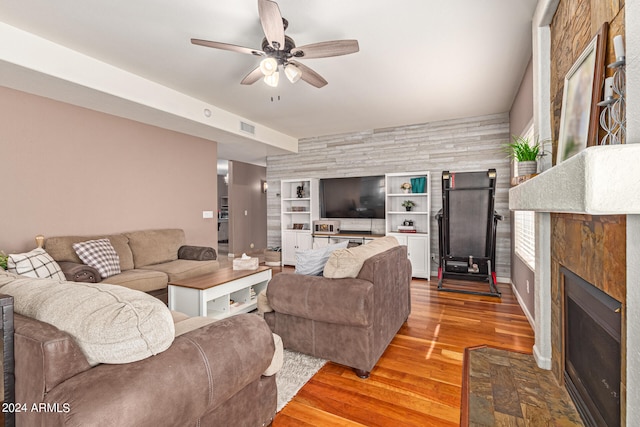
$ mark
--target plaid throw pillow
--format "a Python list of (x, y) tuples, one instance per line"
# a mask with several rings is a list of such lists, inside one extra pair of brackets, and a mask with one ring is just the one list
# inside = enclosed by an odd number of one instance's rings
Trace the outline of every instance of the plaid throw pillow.
[(67, 280), (62, 272), (60, 267), (52, 257), (42, 248), (37, 248), (27, 253), (15, 254), (9, 254), (7, 261), (7, 271), (17, 274), (35, 278), (52, 278), (58, 280)]
[(117, 274), (121, 273), (119, 257), (113, 246), (108, 239), (98, 239), (72, 244), (73, 248), (80, 259), (86, 264), (96, 269), (100, 274), (103, 279)]

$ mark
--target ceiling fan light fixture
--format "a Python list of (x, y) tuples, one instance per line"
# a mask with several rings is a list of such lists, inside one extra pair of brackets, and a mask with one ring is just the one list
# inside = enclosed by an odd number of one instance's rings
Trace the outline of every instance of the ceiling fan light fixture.
[(298, 67), (292, 64), (288, 64), (284, 69), (285, 74), (288, 79), (291, 83), (295, 83), (301, 78), (302, 74), (302, 70)]
[(278, 64), (278, 63), (275, 58), (270, 57), (263, 59), (260, 63), (260, 69), (264, 76), (270, 76), (273, 74), (277, 72)]
[(279, 72), (276, 70), (275, 72), (271, 74), (264, 77), (264, 82), (268, 85), (272, 87), (276, 87), (278, 86), (279, 78)]

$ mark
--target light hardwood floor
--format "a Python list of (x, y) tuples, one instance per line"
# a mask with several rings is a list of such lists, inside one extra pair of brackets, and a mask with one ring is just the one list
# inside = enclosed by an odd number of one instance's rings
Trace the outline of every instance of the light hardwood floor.
[[(509, 285), (498, 284), (503, 298), (488, 297), (437, 291), (437, 280), (413, 279), (412, 284), (412, 311), (408, 320), (392, 341), (367, 380), (359, 379), (351, 369), (331, 362), (327, 364), (311, 379), (276, 417), (273, 423), (274, 427), (295, 426), (459, 426), (460, 412), (463, 352), (466, 347), (486, 344), (529, 353), (534, 343), (533, 332)], [(463, 285), (486, 290), (489, 285), (471, 282)]]

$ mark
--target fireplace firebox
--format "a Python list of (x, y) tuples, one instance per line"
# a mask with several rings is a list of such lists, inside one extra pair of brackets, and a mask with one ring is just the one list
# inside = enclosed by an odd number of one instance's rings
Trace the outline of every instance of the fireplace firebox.
[(564, 344), (565, 362), (564, 377), (566, 386), (586, 426), (620, 426), (621, 344), (621, 303), (566, 268), (560, 267), (564, 285)]

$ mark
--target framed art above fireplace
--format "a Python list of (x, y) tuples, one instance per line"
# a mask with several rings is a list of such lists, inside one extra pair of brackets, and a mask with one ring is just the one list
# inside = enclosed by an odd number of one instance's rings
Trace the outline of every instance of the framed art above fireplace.
[(606, 44), (608, 29), (608, 23), (604, 23), (600, 29), (575, 62), (565, 77), (556, 160), (556, 165), (581, 151), (588, 146), (595, 145), (598, 137), (598, 104), (604, 81)]

